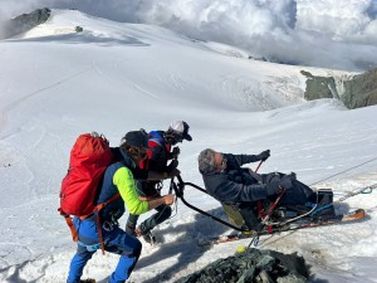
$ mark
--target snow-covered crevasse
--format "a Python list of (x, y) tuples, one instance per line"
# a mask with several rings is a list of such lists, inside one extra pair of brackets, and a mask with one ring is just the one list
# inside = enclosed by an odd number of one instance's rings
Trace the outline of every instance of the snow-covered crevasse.
[[(15, 281), (59, 282), (64, 280), (74, 247), (63, 219), (56, 212), (60, 182), (67, 168), (69, 150), (79, 132), (95, 130), (105, 133), (115, 146), (126, 131), (143, 127), (147, 129), (164, 129), (172, 119), (183, 119), (189, 122), (194, 140), (181, 146), (182, 152), (180, 166), (184, 179), (201, 184), (196, 162), (197, 155), (203, 148), (209, 147), (228, 152), (258, 153), (267, 148), (271, 148), (272, 156), (260, 169), (264, 172), (279, 170), (285, 172), (296, 171), (299, 178), (309, 184), (373, 157), (377, 142), (376, 125), (373, 119), (376, 115), (377, 107), (347, 111), (334, 100), (302, 103), (303, 77), (300, 73), (301, 67), (279, 65), (232, 57), (223, 52), (224, 46), (192, 41), (181, 35), (155, 26), (122, 24), (86, 16), (76, 11), (54, 11), (54, 17), (47, 23), (17, 39), (0, 42), (1, 61), (5, 63), (0, 69), (0, 110), (5, 118), (0, 130), (0, 183), (1, 187), (0, 216), (4, 228), (0, 232), (0, 281)], [(177, 215), (156, 231), (166, 239), (163, 245), (152, 248), (145, 244), (142, 257), (132, 279), (144, 282), (169, 281), (198, 269), (215, 258), (228, 256), (234, 252), (235, 244), (204, 250), (192, 244), (211, 233), (218, 234), (226, 232), (224, 228), (196, 214), (179, 204)], [(366, 282), (374, 278), (372, 269), (364, 268), (355, 277), (353, 269), (366, 259), (373, 261), (377, 257), (374, 242), (376, 233), (375, 212), (371, 211), (371, 221), (343, 228), (327, 228), (295, 233), (291, 236), (278, 239), (272, 247), (286, 251), (298, 250), (314, 265), (319, 277), (332, 277), (339, 282), (344, 276), (355, 282)], [(376, 164), (371, 163), (325, 183), (341, 193), (375, 181)], [(99, 253), (86, 268), (86, 275), (100, 279), (110, 273), (118, 258), (109, 254), (103, 258)], [(219, 215), (221, 210), (215, 200), (187, 190), (188, 200)], [(374, 208), (377, 194), (371, 194), (366, 199), (361, 197), (349, 202), (352, 207)], [(84, 33), (59, 34), (60, 27), (84, 26)], [(314, 74), (325, 74), (330, 71), (310, 68)], [(339, 252), (330, 249), (333, 245), (344, 246)], [(316, 259), (329, 250), (321, 260)], [(369, 176), (365, 181), (361, 176)]]

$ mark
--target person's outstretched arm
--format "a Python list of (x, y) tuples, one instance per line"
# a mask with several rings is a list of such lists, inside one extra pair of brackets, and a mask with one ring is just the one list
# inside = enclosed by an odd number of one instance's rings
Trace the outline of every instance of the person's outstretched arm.
[(276, 195), (278, 188), (278, 183), (276, 186), (272, 186), (264, 184), (254, 184), (248, 185), (237, 183), (233, 181), (228, 179), (227, 175), (213, 175), (204, 179), (205, 186), (210, 195), (222, 202), (231, 202), (235, 203), (246, 202), (253, 202), (265, 199), (270, 196)]
[(243, 165), (246, 164), (259, 161), (265, 161), (270, 155), (270, 150), (266, 150), (257, 155), (249, 154), (224, 154), (224, 156), (227, 160), (227, 165), (228, 169), (234, 169), (238, 168)]
[(113, 181), (114, 185), (118, 188), (119, 193), (123, 200), (127, 209), (129, 210), (130, 214), (134, 214), (139, 215), (144, 213), (163, 204), (169, 205), (174, 202), (174, 195), (165, 195), (165, 196), (150, 200), (146, 200), (140, 199), (137, 190), (135, 181), (132, 174), (131, 170), (126, 167), (120, 167), (115, 173), (113, 177)]

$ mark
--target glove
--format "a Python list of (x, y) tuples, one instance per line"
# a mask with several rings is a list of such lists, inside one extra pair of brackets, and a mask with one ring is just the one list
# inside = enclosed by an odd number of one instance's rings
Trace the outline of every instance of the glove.
[(171, 158), (175, 158), (176, 159), (180, 153), (180, 148), (178, 147), (174, 147), (171, 153), (170, 154)]
[(270, 156), (270, 150), (269, 149), (262, 152), (258, 155), (257, 156), (259, 160), (263, 161), (267, 160)]
[(174, 159), (173, 159), (167, 167), (167, 171), (169, 172), (172, 171), (172, 170), (177, 168), (179, 163), (178, 160)]
[(174, 168), (174, 169), (167, 173), (167, 178), (172, 178), (179, 175), (180, 173), (180, 171), (176, 168)]
[(291, 180), (294, 181), (292, 180), (297, 180), (296, 175), (296, 173), (294, 172), (292, 172), (288, 175), (291, 176)]

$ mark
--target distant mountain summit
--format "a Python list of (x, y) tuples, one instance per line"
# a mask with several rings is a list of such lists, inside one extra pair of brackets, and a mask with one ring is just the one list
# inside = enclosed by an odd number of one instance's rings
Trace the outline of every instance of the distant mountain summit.
[(26, 13), (18, 16), (10, 20), (5, 23), (5, 27), (2, 35), (0, 39), (4, 39), (9, 38), (14, 36), (28, 31), (41, 24), (45, 23), (49, 18), (51, 14), (51, 10), (47, 8), (41, 8), (43, 9), (38, 9), (30, 13)]

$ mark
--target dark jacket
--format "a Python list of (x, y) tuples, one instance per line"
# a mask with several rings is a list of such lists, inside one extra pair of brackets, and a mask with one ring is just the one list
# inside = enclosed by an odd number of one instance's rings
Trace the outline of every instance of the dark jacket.
[(149, 151), (148, 160), (148, 170), (159, 172), (168, 172), (171, 168), (167, 164), (171, 157), (170, 153), (171, 145), (166, 143), (164, 136), (165, 131), (151, 131), (149, 134), (148, 147)]
[(245, 168), (240, 168), (244, 164), (259, 161), (258, 157), (255, 155), (242, 155), (224, 154), (224, 156), (227, 160), (227, 167), (223, 172), (207, 174), (202, 174), (203, 180), (206, 188), (209, 194), (221, 202), (228, 203), (233, 203), (252, 202), (267, 198), (266, 185), (263, 184), (260, 175), (256, 174)]
[[(270, 198), (274, 200), (276, 195), (267, 195), (269, 186), (277, 187), (280, 182), (286, 175), (279, 172), (275, 172), (267, 174), (258, 174), (246, 168), (241, 168), (242, 165), (252, 162), (259, 161), (258, 157), (254, 155), (243, 155), (223, 154), (227, 161), (227, 167), (224, 172), (208, 174), (202, 174), (205, 186), (209, 194), (221, 202), (232, 204), (249, 203)], [(285, 192), (280, 202), (283, 205), (302, 205), (309, 201), (313, 200), (315, 194), (308, 186), (293, 178), (290, 187), (285, 187)]]

